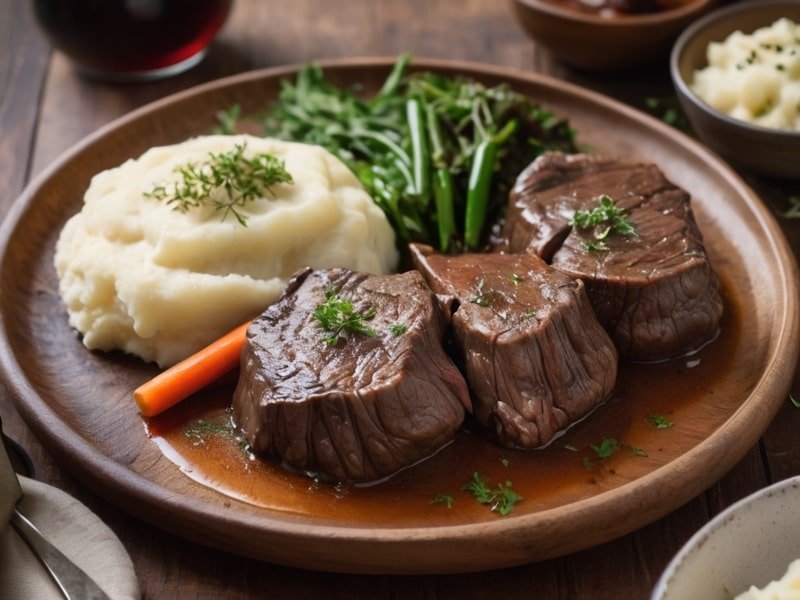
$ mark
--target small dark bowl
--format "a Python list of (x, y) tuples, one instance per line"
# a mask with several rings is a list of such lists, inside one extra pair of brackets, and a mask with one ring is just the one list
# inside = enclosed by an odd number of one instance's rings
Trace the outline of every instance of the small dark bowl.
[(543, 0), (513, 0), (513, 5), (519, 22), (534, 39), (565, 63), (584, 69), (598, 71), (618, 71), (646, 65), (667, 56), (674, 40), (688, 24), (720, 4), (721, 0), (694, 0), (685, 5), (655, 13), (616, 16), (609, 18), (559, 5)]
[(775, 129), (755, 125), (732, 118), (716, 110), (699, 98), (689, 87), (695, 71), (707, 66), (706, 49), (711, 41), (722, 41), (731, 33), (738, 30), (748, 34), (785, 16), (800, 23), (800, 0), (757, 0), (731, 6), (711, 13), (688, 28), (676, 42), (671, 55), (671, 74), (679, 100), (697, 135), (707, 146), (729, 161), (759, 174), (786, 179), (800, 179), (800, 132)]

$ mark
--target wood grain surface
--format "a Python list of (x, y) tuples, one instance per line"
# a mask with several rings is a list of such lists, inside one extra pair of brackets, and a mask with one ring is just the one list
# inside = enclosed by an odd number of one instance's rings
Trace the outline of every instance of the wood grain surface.
[[(238, 0), (229, 22), (200, 66), (176, 78), (145, 85), (110, 85), (81, 79), (62, 55), (50, 51), (30, 16), (30, 4), (22, 0), (0, 0), (0, 211), (5, 212), (27, 182), (76, 141), (120, 115), (157, 98), (218, 77), (255, 68), (345, 56), (385, 56), (412, 49), (418, 56), (473, 60), (550, 74), (611, 95), (642, 108), (647, 98), (672, 94), (665, 64), (632, 74), (599, 77), (566, 69), (528, 39), (515, 21), (508, 3), (476, 0), (336, 1), (304, 0), (265, 2)], [(668, 516), (644, 528), (609, 543), (561, 558), (497, 571), (463, 575), (397, 576), (349, 576), (294, 569), (244, 559), (185, 541), (130, 516), (106, 502), (59, 467), (60, 457), (46, 453), (3, 393), (0, 399), (0, 413), (5, 431), (20, 442), (32, 456), (38, 478), (70, 492), (97, 513), (116, 532), (132, 556), (145, 598), (517, 598), (646, 598), (666, 563), (695, 530), (730, 503), (767, 484), (800, 472), (800, 412), (787, 400), (759, 443), (719, 482)], [(770, 211), (778, 217), (789, 207), (787, 197), (799, 188), (747, 177)], [(800, 247), (800, 220), (778, 219), (795, 254)], [(800, 399), (800, 376), (796, 375), (792, 391)]]

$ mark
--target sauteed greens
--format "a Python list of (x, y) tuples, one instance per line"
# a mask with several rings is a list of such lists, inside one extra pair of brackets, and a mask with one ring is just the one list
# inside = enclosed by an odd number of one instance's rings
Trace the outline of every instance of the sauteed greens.
[(531, 99), (502, 85), (490, 87), (463, 77), (409, 71), (410, 55), (401, 55), (380, 91), (374, 97), (366, 99), (355, 90), (339, 88), (327, 79), (320, 67), (312, 64), (299, 71), (295, 82), (284, 81), (278, 100), (269, 110), (264, 121), (264, 135), (324, 146), (345, 162), (391, 221), (401, 243), (413, 241), (429, 243), (444, 251), (481, 248), (489, 238), (491, 226), (499, 219), (514, 181), (520, 170), (545, 150), (575, 151), (574, 136), (567, 122), (537, 105)]

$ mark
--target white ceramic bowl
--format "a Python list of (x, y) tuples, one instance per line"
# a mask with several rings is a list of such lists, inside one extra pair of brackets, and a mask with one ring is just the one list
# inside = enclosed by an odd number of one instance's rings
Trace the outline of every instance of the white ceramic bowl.
[(718, 515), (695, 534), (670, 562), (653, 590), (650, 600), (729, 600), (753, 586), (763, 587), (771, 581), (782, 578), (792, 560), (800, 558), (800, 475), (765, 488), (737, 502)]

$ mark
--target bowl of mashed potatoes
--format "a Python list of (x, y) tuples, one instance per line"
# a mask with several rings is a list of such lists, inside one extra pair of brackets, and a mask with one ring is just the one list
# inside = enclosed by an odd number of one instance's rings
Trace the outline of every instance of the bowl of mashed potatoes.
[(757, 0), (733, 5), (711, 13), (688, 28), (675, 43), (671, 58), (671, 72), (678, 98), (698, 137), (713, 150), (734, 164), (763, 175), (800, 180), (800, 34), (800, 0)]
[(732, 505), (718, 515), (697, 532), (676, 555), (667, 567), (653, 590), (651, 600), (680, 600), (693, 599), (716, 600), (788, 600), (800, 597), (800, 476), (795, 476), (762, 489)]

